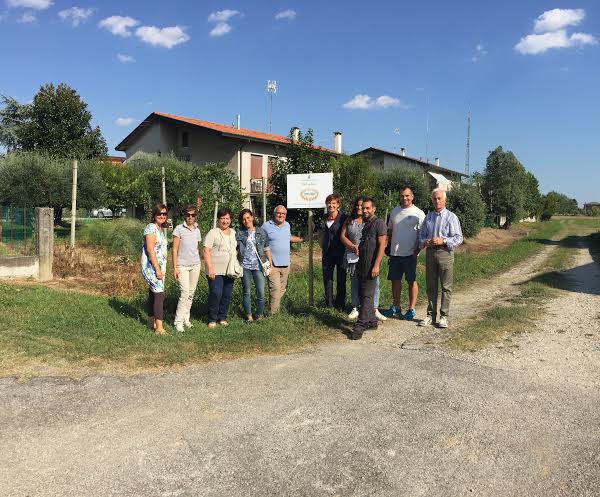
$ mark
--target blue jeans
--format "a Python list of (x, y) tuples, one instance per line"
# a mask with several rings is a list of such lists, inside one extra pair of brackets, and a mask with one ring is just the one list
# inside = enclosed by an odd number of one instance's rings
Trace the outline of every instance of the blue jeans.
[(242, 281), (243, 291), (243, 306), (246, 317), (252, 314), (251, 303), (251, 297), (253, 282), (256, 289), (257, 304), (255, 318), (264, 315), (265, 299), (265, 277), (260, 269), (254, 270), (243, 268), (243, 277)]
[(207, 277), (209, 289), (208, 302), (208, 322), (214, 322), (226, 320), (231, 301), (234, 279), (221, 275), (216, 275), (214, 281)]
[[(358, 308), (360, 303), (359, 290), (359, 281), (356, 275), (350, 277), (351, 289), (351, 303), (353, 308)], [(377, 277), (375, 290), (374, 297), (374, 307), (377, 308), (379, 307), (379, 298), (380, 294), (379, 281), (379, 277)]]

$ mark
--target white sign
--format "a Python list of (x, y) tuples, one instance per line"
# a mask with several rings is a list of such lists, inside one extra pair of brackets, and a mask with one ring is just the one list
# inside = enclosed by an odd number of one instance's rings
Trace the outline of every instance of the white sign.
[(302, 208), (306, 209), (325, 208), (325, 198), (333, 192), (333, 173), (328, 173), (295, 174), (287, 175), (287, 208)]

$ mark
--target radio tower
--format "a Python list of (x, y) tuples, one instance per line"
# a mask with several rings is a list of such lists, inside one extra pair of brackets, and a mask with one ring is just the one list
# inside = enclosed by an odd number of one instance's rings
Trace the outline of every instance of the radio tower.
[(470, 141), (471, 123), (470, 106), (469, 109), (467, 121), (467, 134), (466, 149), (465, 172), (468, 176), (470, 173)]

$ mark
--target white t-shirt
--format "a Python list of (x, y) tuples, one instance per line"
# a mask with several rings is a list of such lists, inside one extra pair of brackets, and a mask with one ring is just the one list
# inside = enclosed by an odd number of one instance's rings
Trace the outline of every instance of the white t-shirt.
[(413, 204), (411, 207), (405, 208), (398, 206), (394, 208), (391, 212), (388, 223), (388, 231), (392, 230), (390, 253), (393, 256), (401, 256), (405, 257), (413, 254), (418, 245), (418, 237), (421, 226), (425, 218), (424, 212)]

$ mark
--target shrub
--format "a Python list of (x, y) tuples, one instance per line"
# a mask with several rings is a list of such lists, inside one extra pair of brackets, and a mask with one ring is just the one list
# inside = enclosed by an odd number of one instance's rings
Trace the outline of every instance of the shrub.
[(90, 222), (83, 227), (80, 233), (80, 239), (85, 243), (101, 247), (105, 249), (110, 255), (119, 256), (125, 258), (128, 262), (132, 262), (140, 258), (143, 239), (143, 232), (146, 225), (144, 222), (133, 219), (119, 219), (115, 220), (102, 220)]
[(447, 208), (458, 216), (464, 236), (468, 238), (476, 236), (481, 230), (484, 224), (486, 213), (485, 203), (476, 187), (464, 184), (456, 184), (448, 194)]
[(400, 189), (405, 186), (411, 187), (415, 196), (413, 203), (420, 208), (424, 210), (430, 206), (430, 193), (422, 173), (418, 171), (406, 168), (397, 168), (391, 170), (377, 173), (375, 199), (377, 203), (377, 208), (379, 216), (383, 216), (386, 210), (389, 211), (394, 207), (399, 204), (399, 197)]

